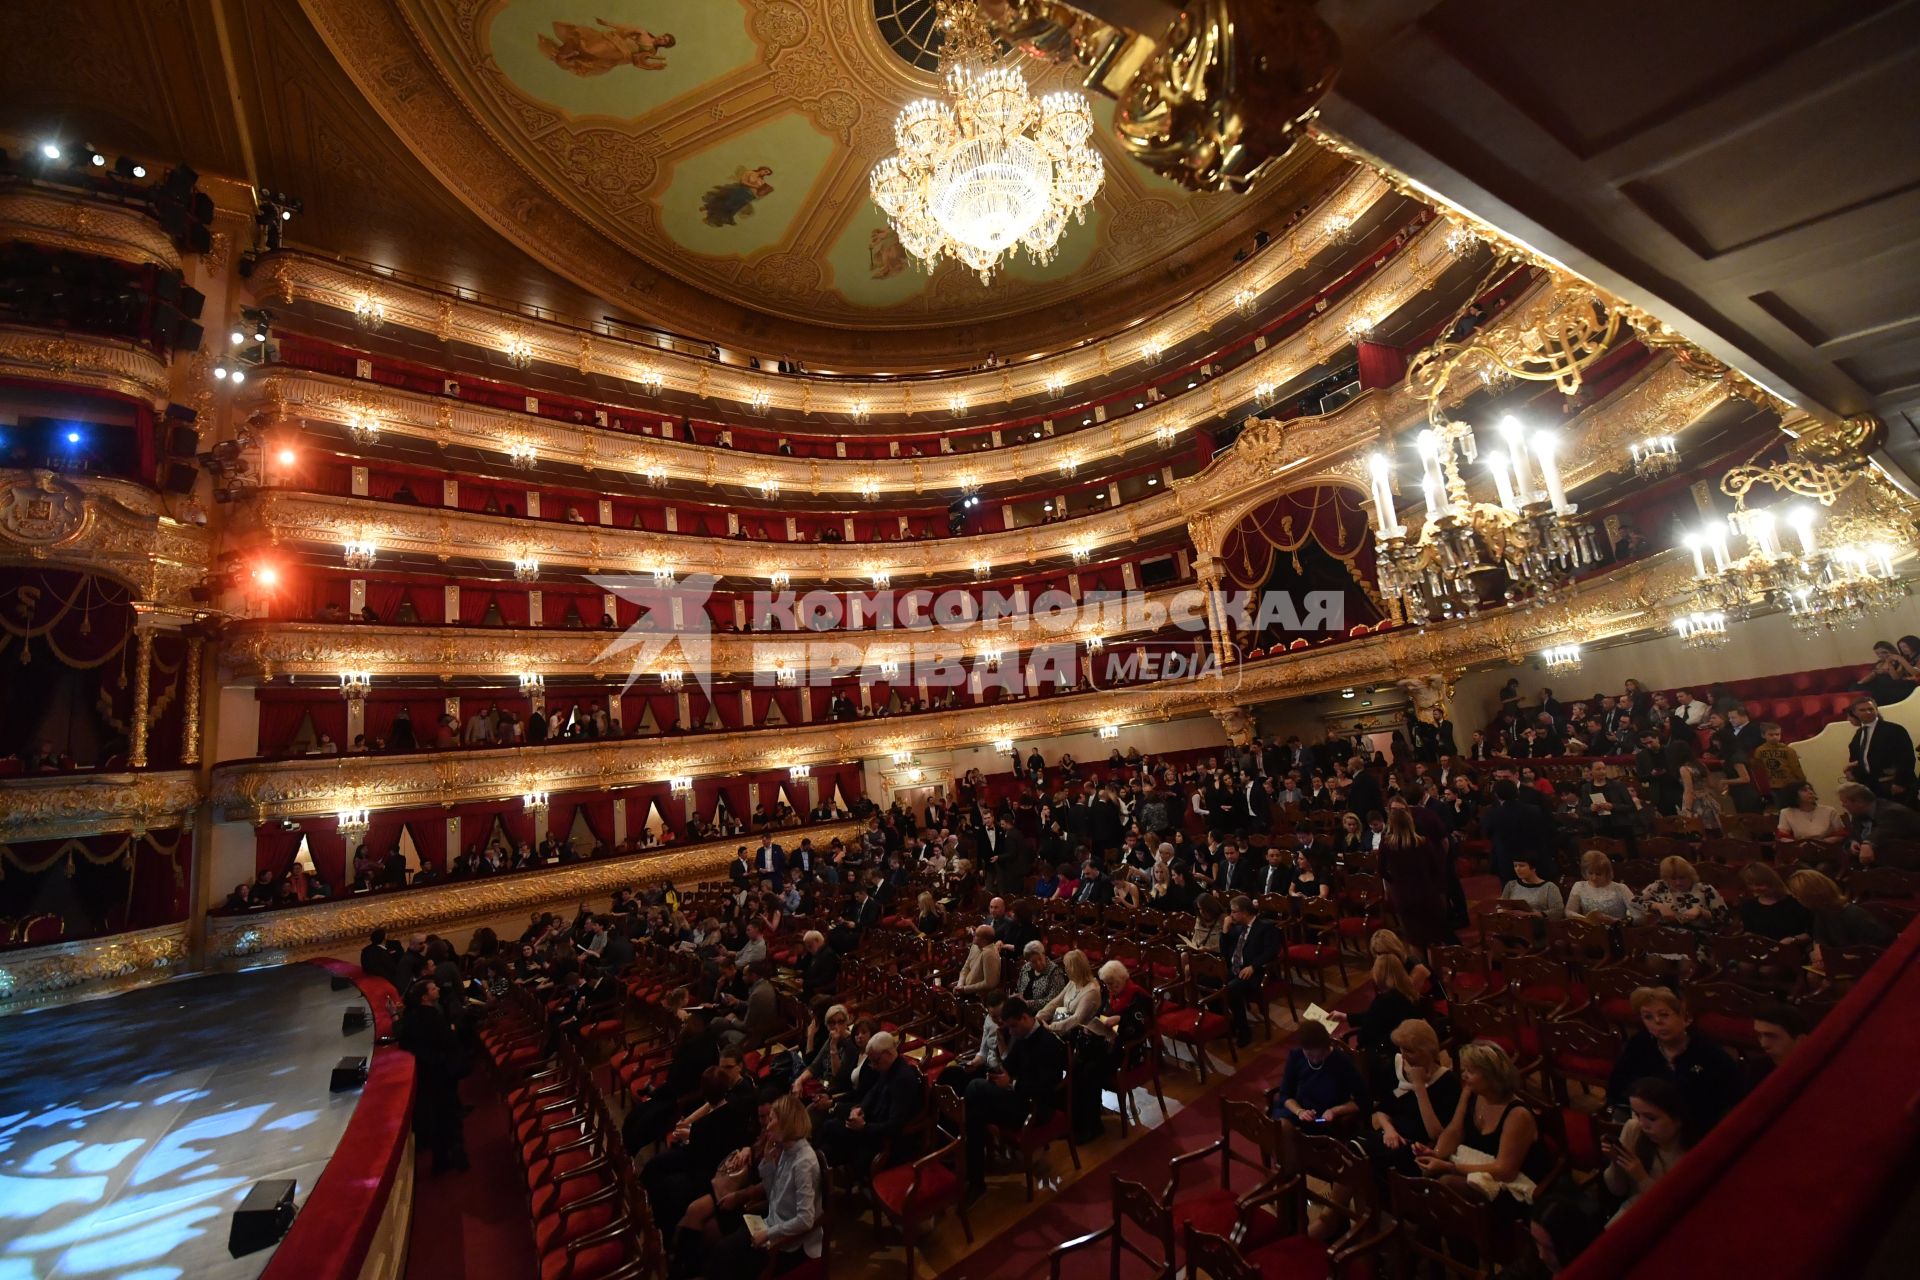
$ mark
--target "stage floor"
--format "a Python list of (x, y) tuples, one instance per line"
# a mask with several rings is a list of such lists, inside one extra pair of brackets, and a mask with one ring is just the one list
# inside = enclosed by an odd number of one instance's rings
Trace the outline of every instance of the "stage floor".
[(342, 1036), (342, 1011), (365, 1003), (356, 990), (332, 991), (328, 973), (312, 966), (297, 966), (195, 978), (56, 1009), (0, 1019), (0, 1280), (253, 1280), (273, 1255), (271, 1247), (234, 1260), (226, 1250), (232, 1211), (256, 1181), (296, 1178), (296, 1203), (305, 1203), (348, 1123), (359, 1092), (328, 1093), (330, 1070), (343, 1054), (372, 1055), (372, 1030)]

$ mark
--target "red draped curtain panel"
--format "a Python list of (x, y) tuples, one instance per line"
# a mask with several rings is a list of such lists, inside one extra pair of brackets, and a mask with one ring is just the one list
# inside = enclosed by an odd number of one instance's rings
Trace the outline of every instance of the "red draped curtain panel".
[(0, 845), (0, 917), (22, 921), (50, 915), (61, 918), (60, 938), (69, 939), (174, 923), (186, 918), (187, 876), (191, 861), (190, 836), (172, 827), (133, 836), (123, 833)]
[(1406, 355), (1398, 348), (1385, 344), (1361, 340), (1357, 345), (1357, 357), (1359, 376), (1363, 389), (1394, 386), (1404, 378), (1407, 365)]
[[(1232, 586), (1254, 591), (1264, 586), (1272, 575), (1274, 558), (1282, 553), (1291, 557), (1310, 541), (1344, 564), (1371, 597), (1375, 592), (1374, 550), (1370, 525), (1358, 491), (1342, 486), (1314, 486), (1283, 494), (1242, 517), (1224, 541), (1222, 560)], [(1295, 572), (1302, 571), (1296, 556)]]

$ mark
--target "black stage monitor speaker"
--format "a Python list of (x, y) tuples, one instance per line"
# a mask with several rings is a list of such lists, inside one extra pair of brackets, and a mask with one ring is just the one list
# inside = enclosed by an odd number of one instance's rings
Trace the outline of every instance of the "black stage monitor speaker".
[(197, 468), (188, 463), (170, 462), (166, 464), (163, 480), (163, 488), (170, 493), (191, 493), (195, 486), (198, 473)]
[(353, 985), (352, 980), (337, 974), (330, 976), (330, 989), (334, 991), (341, 991), (351, 989)]
[(295, 1213), (294, 1199), (296, 1184), (293, 1179), (261, 1181), (252, 1187), (235, 1213), (230, 1228), (229, 1253), (237, 1258), (277, 1243), (289, 1229)]
[(330, 1081), (330, 1092), (352, 1091), (365, 1085), (368, 1074), (368, 1059), (363, 1056), (348, 1056), (340, 1059), (332, 1071)]
[(363, 1006), (354, 1006), (346, 1009), (343, 1014), (342, 1027), (342, 1035), (353, 1035), (368, 1028), (369, 1022), (367, 1009)]
[(167, 451), (171, 456), (179, 458), (194, 458), (199, 450), (199, 434), (193, 425), (173, 425), (167, 432)]

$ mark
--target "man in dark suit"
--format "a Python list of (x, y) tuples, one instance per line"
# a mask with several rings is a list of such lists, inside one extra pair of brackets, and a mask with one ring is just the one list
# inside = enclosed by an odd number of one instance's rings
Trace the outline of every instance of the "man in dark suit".
[(1243, 774), (1239, 783), (1239, 798), (1238, 809), (1241, 815), (1240, 827), (1243, 832), (1267, 832), (1271, 826), (1271, 795), (1262, 784), (1262, 779), (1251, 773)]
[(1764, 734), (1759, 725), (1752, 722), (1745, 706), (1735, 706), (1726, 712), (1727, 728), (1724, 735), (1730, 756), (1735, 750), (1747, 757), (1764, 742)]
[(1030, 843), (1014, 826), (1013, 817), (1004, 814), (999, 820), (992, 870), (995, 887), (1003, 894), (1024, 894), (1026, 887), (1026, 877), (1031, 873), (1032, 855)]
[(742, 845), (737, 848), (735, 857), (728, 869), (729, 879), (738, 887), (745, 887), (753, 879), (754, 865), (747, 852), (746, 846)]
[(630, 1110), (622, 1128), (623, 1144), (630, 1155), (656, 1143), (665, 1136), (684, 1099), (700, 1087), (703, 1073), (718, 1062), (718, 1043), (709, 1031), (707, 1010), (695, 1007), (688, 1010), (662, 1082)]
[(1230, 927), (1221, 939), (1221, 954), (1227, 960), (1229, 972), (1227, 987), (1236, 1044), (1244, 1047), (1252, 1041), (1247, 1011), (1248, 1002), (1265, 999), (1262, 992), (1267, 967), (1279, 954), (1279, 934), (1272, 922), (1256, 914), (1252, 900), (1243, 894), (1232, 899), (1230, 910)]
[(1508, 777), (1494, 783), (1495, 804), (1481, 817), (1481, 835), (1492, 843), (1491, 863), (1493, 871), (1503, 884), (1513, 878), (1513, 859), (1523, 853), (1543, 878), (1553, 878), (1552, 857), (1553, 834), (1550, 816), (1521, 795), (1518, 784)]
[(888, 1031), (876, 1032), (868, 1041), (859, 1092), (844, 1115), (833, 1115), (823, 1123), (820, 1139), (832, 1166), (853, 1168), (862, 1182), (875, 1156), (887, 1151), (892, 1163), (916, 1154), (900, 1138), (919, 1116), (924, 1102), (925, 1080), (915, 1065), (899, 1055), (896, 1038)]
[(1113, 887), (1105, 872), (1104, 864), (1095, 859), (1089, 859), (1083, 868), (1081, 882), (1073, 898), (1075, 903), (1107, 904), (1113, 901)]
[(1285, 894), (1292, 879), (1292, 871), (1288, 865), (1284, 849), (1277, 844), (1267, 847), (1264, 866), (1260, 869), (1252, 890), (1254, 896), (1264, 896), (1270, 894)]
[(1914, 795), (1916, 759), (1912, 739), (1905, 728), (1881, 718), (1874, 699), (1862, 696), (1853, 702), (1851, 716), (1859, 726), (1850, 742), (1848, 773), (1852, 779), (1866, 786), (1882, 798), (1908, 803)]
[(1869, 789), (1858, 783), (1844, 783), (1835, 795), (1839, 805), (1850, 817), (1850, 845), (1857, 861), (1863, 866), (1889, 866), (1907, 870), (1917, 869), (1915, 857), (1906, 851), (1920, 842), (1920, 814), (1900, 802), (1877, 798)]
[(1123, 828), (1122, 816), (1119, 805), (1110, 792), (1103, 788), (1089, 806), (1088, 825), (1090, 842), (1098, 855), (1104, 856), (1119, 845)]
[(1258, 872), (1256, 865), (1244, 857), (1244, 853), (1237, 841), (1229, 841), (1223, 847), (1216, 875), (1215, 892), (1225, 895), (1254, 893)]
[(828, 943), (826, 938), (818, 930), (810, 930), (803, 935), (803, 945), (807, 953), (800, 966), (803, 1000), (823, 1018), (825, 1008), (833, 1003), (840, 963), (839, 955)]
[(862, 878), (855, 883), (852, 897), (842, 911), (840, 922), (835, 926), (831, 942), (835, 951), (844, 954), (854, 951), (865, 932), (881, 919), (881, 908), (868, 883)]
[(1379, 783), (1370, 769), (1360, 768), (1355, 771), (1346, 793), (1346, 808), (1365, 820), (1370, 813), (1385, 810), (1384, 798)]
[(1066, 1062), (1066, 1047), (1050, 1030), (1036, 1024), (1032, 1007), (1023, 999), (1015, 995), (1006, 999), (998, 1019), (1009, 1040), (1000, 1070), (968, 1084), (965, 1099), (967, 1127), (967, 1166), (970, 1199), (985, 1193), (987, 1131), (991, 1125), (1043, 1124), (1058, 1110)]
[(362, 950), (360, 956), (360, 966), (367, 975), (383, 979), (397, 986), (399, 975), (396, 949), (388, 945), (384, 928), (377, 928), (372, 931), (369, 942)]
[(763, 878), (772, 878), (777, 880), (783, 876), (786, 868), (786, 859), (784, 849), (772, 839), (771, 833), (763, 836), (762, 841), (755, 855), (754, 864), (757, 874)]

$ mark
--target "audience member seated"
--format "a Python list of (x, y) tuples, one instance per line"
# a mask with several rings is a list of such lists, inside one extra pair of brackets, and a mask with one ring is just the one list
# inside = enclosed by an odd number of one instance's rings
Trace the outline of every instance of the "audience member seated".
[(1542, 880), (1535, 871), (1531, 856), (1526, 854), (1515, 854), (1512, 862), (1514, 877), (1504, 888), (1501, 895), (1503, 901), (1515, 902), (1521, 907), (1545, 919), (1559, 919), (1565, 916), (1565, 906), (1559, 885), (1551, 881)]
[(1627, 1092), (1632, 1116), (1624, 1125), (1617, 1141), (1607, 1141), (1602, 1148), (1610, 1161), (1603, 1171), (1605, 1189), (1620, 1202), (1615, 1216), (1623, 1212), (1661, 1177), (1666, 1174), (1699, 1139), (1679, 1087), (1666, 1077), (1648, 1077), (1635, 1082)]
[(1458, 1051), (1462, 1093), (1454, 1114), (1437, 1142), (1414, 1144), (1415, 1161), (1423, 1173), (1441, 1180), (1466, 1199), (1493, 1203), (1496, 1212), (1513, 1220), (1522, 1216), (1537, 1184), (1553, 1164), (1551, 1151), (1540, 1138), (1536, 1118), (1519, 1097), (1520, 1071), (1503, 1049), (1486, 1041), (1474, 1041)]
[(1633, 894), (1626, 886), (1615, 880), (1612, 859), (1604, 851), (1590, 850), (1581, 855), (1580, 866), (1583, 878), (1572, 886), (1566, 898), (1565, 915), (1576, 918), (1590, 918), (1601, 923), (1622, 922), (1630, 917), (1634, 904)]
[[(1892, 927), (1879, 917), (1852, 903), (1832, 879), (1818, 871), (1803, 868), (1792, 873), (1785, 882), (1793, 896), (1812, 916), (1810, 935), (1817, 948), (1844, 948), (1856, 946), (1884, 947), (1891, 944), (1895, 936)], [(1816, 968), (1822, 961), (1815, 957)]]
[(1920, 814), (1903, 802), (1880, 798), (1868, 787), (1857, 782), (1842, 784), (1837, 793), (1840, 805), (1851, 821), (1850, 848), (1855, 861), (1866, 866), (1890, 866), (1913, 870), (1920, 869)]
[(1702, 1132), (1716, 1124), (1741, 1097), (1744, 1085), (1737, 1064), (1720, 1046), (1696, 1030), (1684, 1000), (1666, 987), (1641, 987), (1632, 992), (1631, 1007), (1644, 1028), (1629, 1037), (1612, 1070), (1608, 1086), (1608, 1101), (1615, 1106), (1627, 1105), (1631, 1089), (1644, 1078), (1657, 1077), (1676, 1084), (1683, 1098), (1686, 1113)]
[(1017, 996), (1004, 1003), (1001, 1016), (1008, 1040), (1000, 1071), (970, 1082), (965, 1097), (967, 1133), (967, 1171), (970, 1196), (984, 1195), (989, 1129), (995, 1125), (1037, 1125), (1049, 1121), (1056, 1112), (1066, 1066), (1066, 1049), (1057, 1036), (1036, 1021), (1033, 1008)]
[(1813, 914), (1791, 894), (1775, 869), (1767, 863), (1754, 860), (1741, 869), (1740, 879), (1747, 892), (1746, 898), (1739, 903), (1736, 910), (1742, 926), (1747, 932), (1780, 941), (1810, 938), (1813, 922)]
[(1367, 1083), (1352, 1057), (1336, 1047), (1325, 1024), (1310, 1019), (1301, 1024), (1296, 1034), (1296, 1046), (1289, 1051), (1280, 1082), (1270, 1097), (1269, 1109), (1276, 1118), (1285, 1118), (1311, 1132), (1344, 1134), (1353, 1127), (1348, 1119), (1367, 1113)]
[(1688, 860), (1677, 855), (1669, 855), (1659, 862), (1659, 878), (1649, 883), (1641, 893), (1637, 906), (1641, 917), (1654, 922), (1678, 925), (1704, 932), (1717, 928), (1726, 922), (1730, 912), (1724, 899), (1712, 885), (1701, 882), (1696, 869)]

